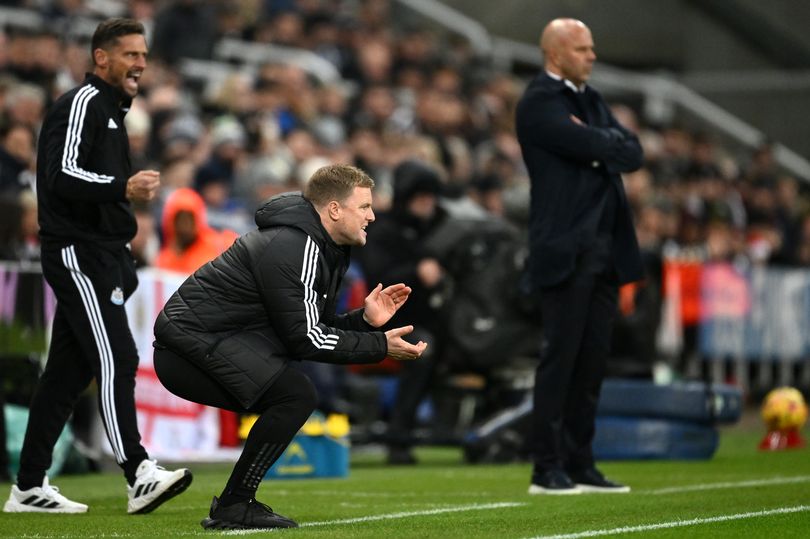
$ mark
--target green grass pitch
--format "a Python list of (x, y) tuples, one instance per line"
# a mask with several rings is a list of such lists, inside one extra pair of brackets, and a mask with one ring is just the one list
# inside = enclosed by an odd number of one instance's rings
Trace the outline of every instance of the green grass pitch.
[[(348, 479), (265, 481), (259, 491), (259, 499), (302, 524), (298, 530), (224, 532), (203, 530), (198, 522), (206, 515), (212, 495), (220, 493), (230, 466), (219, 464), (191, 465), (195, 478), (189, 490), (149, 515), (127, 516), (124, 482), (121, 474), (111, 473), (59, 477), (53, 481), (66, 496), (91, 505), (88, 515), (0, 514), (0, 537), (31, 538), (122, 538), (228, 536), (232, 535), (347, 538), (478, 538), (523, 539), (551, 536), (570, 537), (683, 537), (810, 538), (810, 448), (778, 452), (759, 452), (756, 445), (764, 432), (748, 427), (723, 428), (720, 450), (711, 461), (656, 461), (606, 462), (599, 464), (608, 476), (633, 486), (630, 494), (590, 494), (556, 497), (527, 495), (529, 464), (465, 465), (457, 448), (423, 448), (417, 452), (421, 464), (412, 468), (383, 466), (381, 454), (355, 454)], [(9, 486), (1, 484), (3, 501)]]

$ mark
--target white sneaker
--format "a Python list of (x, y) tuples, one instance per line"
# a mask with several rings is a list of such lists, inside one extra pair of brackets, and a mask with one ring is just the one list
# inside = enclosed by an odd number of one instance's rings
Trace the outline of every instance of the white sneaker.
[(72, 501), (60, 494), (58, 488), (50, 485), (47, 475), (41, 487), (36, 487), (23, 491), (19, 490), (16, 484), (12, 485), (9, 498), (5, 503), (3, 511), (7, 513), (32, 512), (43, 513), (85, 513), (89, 510), (87, 505)]
[(142, 460), (136, 472), (136, 481), (130, 488), (128, 485), (128, 513), (132, 514), (137, 513), (141, 514), (151, 512), (166, 501), (183, 492), (192, 483), (192, 473), (187, 469), (183, 468), (173, 471), (169, 471), (157, 465), (155, 460)]

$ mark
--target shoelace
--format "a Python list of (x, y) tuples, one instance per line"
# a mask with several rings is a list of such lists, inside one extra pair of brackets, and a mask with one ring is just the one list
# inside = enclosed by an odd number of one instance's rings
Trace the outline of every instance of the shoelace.
[(148, 460), (152, 465), (152, 466), (148, 472), (150, 476), (153, 476), (156, 471), (165, 471), (167, 470), (163, 467), (157, 464), (157, 460), (155, 459), (148, 459)]
[(253, 498), (251, 498), (248, 502), (248, 504), (255, 504), (262, 507), (271, 513), (275, 514), (270, 506)]
[(59, 493), (59, 488), (55, 486), (49, 484), (41, 488), (45, 494), (58, 498), (62, 496)]

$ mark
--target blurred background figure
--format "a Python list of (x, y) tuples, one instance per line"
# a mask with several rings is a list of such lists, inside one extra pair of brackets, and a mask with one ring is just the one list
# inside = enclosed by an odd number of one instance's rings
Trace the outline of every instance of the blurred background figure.
[(19, 122), (11, 122), (6, 125), (0, 125), (0, 193), (14, 195), (18, 194), (24, 190), (29, 190), (33, 188), (34, 173), (33, 172), (35, 152), (34, 128)]
[(216, 257), (229, 247), (237, 237), (236, 233), (230, 230), (218, 231), (211, 228), (207, 221), (205, 204), (201, 196), (191, 188), (179, 188), (170, 194), (163, 209), (162, 222), (163, 244), (154, 262), (155, 267), (171, 270), (186, 274), (191, 274), (202, 265)]
[(413, 464), (417, 461), (411, 451), (417, 408), (428, 392), (442, 354), (441, 308), (445, 301), (443, 283), (445, 271), (434, 254), (426, 251), (425, 240), (445, 221), (446, 215), (438, 203), (441, 182), (437, 171), (422, 161), (408, 160), (394, 168), (393, 179), (394, 196), (391, 210), (378, 216), (377, 221), (370, 226), (367, 244), (357, 255), (370, 288), (378, 283), (397, 282), (409, 282), (413, 290), (407, 304), (403, 306), (401, 318), (413, 321), (414, 332), (407, 338), (428, 343), (428, 349), (419, 361), (404, 363), (398, 377), (396, 397), (390, 413), (387, 435), (388, 443), (388, 462), (394, 464)]

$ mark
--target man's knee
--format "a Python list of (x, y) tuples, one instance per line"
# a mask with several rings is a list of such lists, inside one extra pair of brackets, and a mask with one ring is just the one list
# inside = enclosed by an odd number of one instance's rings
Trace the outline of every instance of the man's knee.
[(302, 386), (301, 384), (300, 398), (302, 409), (307, 410), (307, 416), (313, 412), (317, 406), (318, 400), (317, 389), (311, 380), (304, 374), (300, 374), (303, 381)]
[(300, 411), (304, 418), (308, 417), (316, 407), (318, 402), (318, 396), (316, 387), (307, 375), (294, 368), (287, 368), (280, 377), (274, 384), (269, 393), (274, 396), (271, 400), (277, 403), (287, 403), (288, 407), (291, 403), (296, 411)]

